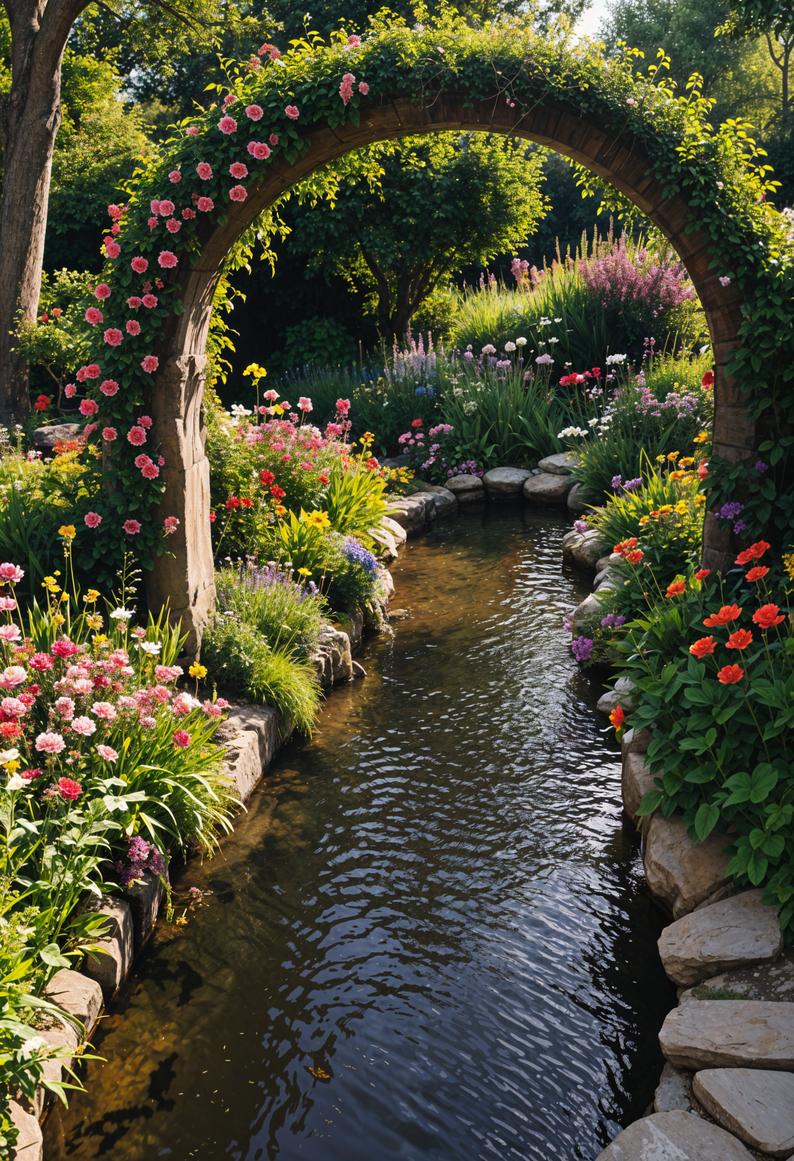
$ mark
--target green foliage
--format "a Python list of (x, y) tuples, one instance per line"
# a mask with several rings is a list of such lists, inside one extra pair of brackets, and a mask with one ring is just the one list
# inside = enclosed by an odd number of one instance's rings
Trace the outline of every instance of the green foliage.
[(243, 564), (227, 567), (216, 572), (216, 584), (218, 607), (222, 612), (232, 614), (256, 629), (271, 647), (294, 653), (300, 659), (308, 658), (317, 645), (323, 620), (324, 603), (322, 597), (307, 590), (305, 586), (294, 581), (290, 572), (285, 572), (271, 565), (262, 568), (250, 560)]

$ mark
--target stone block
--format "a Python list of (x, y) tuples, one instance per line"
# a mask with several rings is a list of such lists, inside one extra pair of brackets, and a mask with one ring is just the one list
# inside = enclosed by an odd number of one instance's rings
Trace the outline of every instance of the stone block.
[(417, 534), (425, 529), (429, 521), (430, 515), (430, 510), (434, 507), (428, 493), (420, 492), (391, 501), (389, 514), (390, 518), (403, 527), (409, 536)]
[(677, 1067), (691, 1069), (740, 1067), (790, 1071), (794, 1070), (794, 1003), (759, 1001), (705, 1000), (684, 1002), (667, 1015), (659, 1035), (660, 1045), (665, 1058)]
[(598, 504), (598, 498), (591, 493), (580, 483), (576, 483), (569, 492), (567, 498), (567, 507), (570, 512), (575, 515), (581, 515), (589, 511)]
[(619, 677), (613, 689), (605, 692), (598, 700), (596, 708), (602, 713), (609, 714), (619, 705), (627, 712), (634, 708), (633, 689), (633, 683), (628, 676)]
[(447, 479), (446, 486), (455, 496), (459, 504), (463, 505), (485, 501), (485, 489), (481, 477), (469, 474), (461, 474)]
[(753, 965), (721, 973), (705, 980), (680, 994), (680, 1001), (712, 999), (760, 1000), (794, 1002), (794, 951), (788, 950), (773, 962)]
[(126, 895), (131, 908), (136, 950), (140, 949), (150, 937), (158, 918), (164, 894), (164, 888), (162, 879), (148, 871), (142, 879), (135, 881), (128, 889)]
[(761, 890), (751, 890), (699, 908), (665, 928), (658, 941), (659, 951), (666, 974), (679, 986), (688, 986), (722, 971), (776, 959), (782, 950), (783, 938), (775, 910), (763, 903)]
[(393, 538), (396, 545), (397, 549), (403, 547), (407, 539), (407, 534), (405, 528), (395, 520), (388, 516), (384, 516), (381, 521), (382, 526)]
[(94, 950), (86, 953), (81, 972), (99, 984), (106, 999), (112, 997), (127, 977), (131, 969), (134, 953), (134, 933), (131, 910), (124, 900), (107, 898), (94, 910), (106, 919), (105, 936), (93, 940)]
[(537, 465), (541, 472), (546, 473), (567, 476), (578, 466), (579, 458), (574, 452), (563, 452), (545, 457), (539, 461)]
[(18, 1103), (10, 1101), (10, 1114), (18, 1134), (17, 1142), (12, 1155), (13, 1161), (43, 1161), (43, 1137), (41, 1127), (36, 1116), (22, 1108)]
[(569, 540), (567, 534), (563, 541), (563, 555), (569, 562), (586, 569), (593, 571), (604, 550), (604, 540), (602, 535), (597, 529), (589, 529), (582, 533), (577, 533)]
[(508, 466), (494, 468), (484, 474), (483, 481), (484, 487), (489, 497), (496, 500), (516, 500), (520, 499), (525, 482), (531, 477), (531, 471)]
[(83, 1029), (83, 1038), (88, 1039), (97, 1023), (103, 1006), (102, 990), (96, 981), (79, 972), (69, 969), (61, 969), (55, 973), (45, 989), (45, 997), (80, 1022)]
[(565, 475), (541, 472), (528, 478), (523, 485), (523, 495), (525, 500), (531, 503), (539, 505), (565, 505), (568, 493), (572, 485), (571, 478)]
[(656, 785), (654, 777), (646, 765), (644, 754), (635, 752), (630, 752), (623, 755), (621, 780), (623, 805), (626, 812), (633, 821), (637, 821), (637, 814), (641, 801), (645, 794), (655, 789)]
[(693, 910), (731, 882), (727, 869), (729, 859), (725, 851), (728, 841), (724, 835), (712, 835), (702, 843), (696, 843), (689, 837), (685, 823), (678, 817), (663, 818), (658, 812), (651, 817), (647, 828), (643, 854), (646, 877), (650, 891), (677, 919)]
[(682, 1111), (672, 1111), (652, 1114), (637, 1121), (621, 1132), (595, 1161), (752, 1161), (751, 1155), (743, 1145), (723, 1129), (709, 1123), (694, 1114)]
[(692, 1110), (692, 1073), (677, 1069), (668, 1063), (665, 1063), (654, 1097), (653, 1108), (654, 1112), (668, 1112), (677, 1110), (687, 1112)]
[(449, 489), (440, 485), (422, 483), (420, 489), (423, 494), (429, 495), (431, 502), (430, 514), (432, 519), (438, 518), (451, 517), (457, 513), (458, 507), (458, 502), (454, 493)]
[(775, 1158), (788, 1158), (794, 1148), (794, 1074), (785, 1072), (735, 1068), (702, 1070), (694, 1075), (693, 1094), (709, 1116), (752, 1148)]

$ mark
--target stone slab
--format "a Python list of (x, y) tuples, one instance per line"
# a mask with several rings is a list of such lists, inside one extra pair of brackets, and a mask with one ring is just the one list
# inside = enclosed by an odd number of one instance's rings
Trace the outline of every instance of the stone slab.
[(714, 999), (761, 1000), (780, 1002), (794, 1002), (794, 951), (786, 951), (774, 962), (750, 966), (718, 974), (680, 993), (680, 1001)]
[(567, 476), (579, 465), (579, 458), (575, 453), (569, 452), (563, 452), (544, 457), (539, 461), (537, 466), (541, 472), (546, 473)]
[(420, 488), (421, 492), (430, 496), (433, 514), (433, 518), (452, 517), (458, 512), (458, 502), (454, 493), (449, 489), (440, 485), (421, 483)]
[(693, 1093), (706, 1112), (720, 1125), (738, 1137), (750, 1147), (776, 1158), (788, 1158), (794, 1148), (794, 1074), (785, 1072), (736, 1068), (703, 1070), (694, 1075)]
[(317, 647), (313, 659), (318, 671), (320, 682), (323, 688), (327, 689), (352, 679), (352, 656), (350, 639), (344, 631), (329, 624), (324, 624), (321, 628)]
[(105, 918), (107, 935), (92, 941), (96, 950), (86, 953), (82, 967), (82, 973), (99, 984), (106, 999), (112, 997), (127, 977), (132, 965), (134, 953), (134, 933), (131, 909), (125, 901), (106, 897), (94, 910)]
[(665, 1062), (654, 1097), (653, 1108), (654, 1112), (668, 1112), (677, 1110), (687, 1112), (692, 1110), (692, 1073), (680, 1070)]
[(59, 444), (77, 440), (82, 434), (82, 424), (65, 422), (57, 424), (47, 425), (34, 429), (31, 436), (31, 443), (33, 448), (46, 454), (51, 454)]
[(38, 1119), (15, 1102), (11, 1101), (9, 1106), (10, 1114), (18, 1134), (17, 1142), (13, 1154), (13, 1161), (43, 1161), (43, 1135)]
[(484, 474), (483, 481), (484, 486), (489, 496), (495, 499), (519, 499), (525, 482), (531, 475), (530, 470), (508, 466), (493, 468)]
[(613, 689), (605, 692), (598, 700), (596, 707), (600, 713), (609, 714), (619, 705), (627, 712), (634, 708), (633, 689), (633, 683), (628, 676), (618, 678)]
[(484, 500), (485, 496), (484, 484), (481, 477), (470, 474), (460, 474), (447, 479), (446, 486), (456, 497), (459, 503), (464, 503)]
[(598, 1157), (595, 1161), (752, 1161), (751, 1155), (744, 1146), (726, 1131), (690, 1113), (682, 1111), (670, 1111), (650, 1115), (635, 1122), (622, 1132)]
[(712, 976), (717, 972), (750, 964), (774, 961), (783, 949), (783, 938), (775, 910), (763, 903), (761, 890), (751, 890), (699, 908), (665, 928), (658, 941), (659, 952), (666, 974), (679, 986), (687, 986)]
[(604, 608), (596, 595), (591, 593), (575, 608), (571, 616), (571, 625), (574, 632), (579, 633), (585, 632), (596, 625), (604, 615)]
[(794, 1070), (794, 1002), (714, 1000), (684, 1002), (668, 1014), (658, 1035), (664, 1057), (677, 1067), (690, 1069), (742, 1067), (779, 1070)]
[(598, 504), (598, 499), (586, 490), (581, 483), (576, 483), (568, 493), (567, 502), (568, 509), (572, 514), (581, 515), (589, 511)]
[(567, 535), (563, 540), (563, 556), (571, 563), (594, 572), (597, 563), (604, 551), (605, 544), (602, 534), (596, 529), (590, 529), (581, 533), (577, 533), (569, 540)]
[(722, 835), (711, 835), (702, 843), (696, 843), (689, 837), (685, 823), (678, 817), (663, 818), (658, 812), (651, 817), (645, 833), (643, 856), (646, 878), (650, 892), (677, 918), (687, 914), (732, 882), (726, 871), (729, 859), (725, 851), (729, 841)]
[(388, 516), (384, 516), (381, 521), (381, 525), (390, 533), (393, 538), (398, 549), (406, 544), (407, 534), (404, 527)]
[(389, 517), (395, 522), (403, 527), (409, 536), (418, 534), (426, 528), (430, 517), (430, 510), (433, 506), (428, 493), (419, 492), (392, 501), (389, 510)]
[(565, 475), (542, 472), (531, 476), (523, 483), (523, 496), (526, 501), (540, 505), (565, 505), (568, 493), (573, 484), (570, 477)]
[(136, 951), (142, 947), (151, 935), (158, 918), (164, 894), (164, 887), (162, 879), (148, 871), (142, 879), (135, 881), (128, 889), (126, 895), (132, 914)]
[(623, 734), (621, 738), (621, 749), (624, 756), (633, 753), (646, 753), (652, 737), (650, 730), (646, 729), (639, 730), (631, 729), (627, 729)]
[(79, 1021), (84, 1030), (84, 1037), (89, 1038), (99, 1018), (103, 1005), (102, 990), (97, 982), (81, 973), (68, 969), (61, 969), (54, 974), (43, 994), (52, 1002)]

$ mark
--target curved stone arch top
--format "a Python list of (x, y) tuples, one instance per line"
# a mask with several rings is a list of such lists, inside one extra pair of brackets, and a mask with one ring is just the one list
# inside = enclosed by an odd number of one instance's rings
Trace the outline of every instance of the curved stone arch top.
[[(743, 407), (741, 397), (726, 368), (738, 342), (741, 297), (738, 288), (720, 277), (714, 240), (701, 229), (702, 210), (690, 204), (681, 193), (667, 194), (648, 150), (648, 133), (634, 132), (626, 115), (616, 128), (613, 103), (603, 112), (593, 100), (590, 112), (579, 111), (550, 94), (527, 106), (493, 97), (474, 99), (465, 86), (440, 88), (431, 100), (406, 82), (404, 93), (377, 95), (375, 78), (370, 79), (371, 96), (359, 102), (357, 119), (343, 119), (337, 124), (307, 124), (291, 160), (277, 153), (247, 183), (247, 200), (225, 206), (225, 216), (217, 220), (208, 215), (196, 225), (199, 244), (173, 280), (173, 291), (181, 304), (170, 316), (155, 342), (160, 366), (147, 393), (156, 442), (166, 456), (161, 478), (165, 486), (159, 512), (179, 517), (180, 529), (169, 541), (170, 554), (160, 556), (147, 576), (147, 593), (151, 606), (170, 605), (172, 616), (180, 618), (192, 648), (197, 646), (215, 600), (209, 515), (209, 474), (202, 411), (206, 344), (215, 288), (228, 252), (254, 220), (292, 186), (322, 166), (361, 146), (410, 134), (451, 130), (490, 131), (522, 137), (566, 155), (606, 180), (633, 201), (668, 238), (685, 265), (705, 310), (715, 355), (715, 392), (714, 453), (732, 462), (750, 462), (757, 445), (756, 424)], [(728, 549), (726, 534), (712, 517), (706, 517), (703, 555), (712, 566), (724, 563)], [(338, 52), (330, 80), (335, 85), (342, 73)], [(515, 64), (528, 69), (525, 40)], [(203, 132), (218, 137), (214, 119)]]

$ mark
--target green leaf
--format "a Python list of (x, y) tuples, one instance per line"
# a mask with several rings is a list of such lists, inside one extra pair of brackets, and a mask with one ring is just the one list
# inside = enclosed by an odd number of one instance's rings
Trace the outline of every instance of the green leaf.
[(705, 840), (712, 832), (718, 823), (720, 816), (720, 812), (719, 807), (712, 803), (702, 803), (699, 807), (696, 813), (694, 823), (695, 834), (699, 841)]

